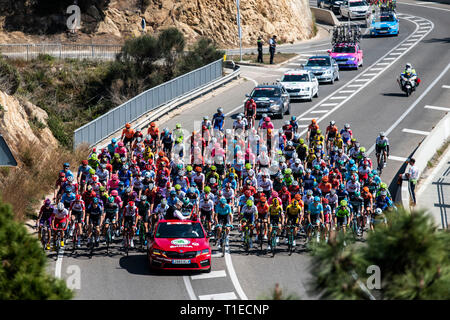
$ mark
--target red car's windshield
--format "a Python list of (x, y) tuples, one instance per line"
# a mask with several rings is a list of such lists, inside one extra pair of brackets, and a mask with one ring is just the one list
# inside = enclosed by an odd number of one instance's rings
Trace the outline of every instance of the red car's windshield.
[(158, 224), (158, 226), (155, 235), (156, 238), (204, 238), (205, 236), (202, 228), (200, 223), (190, 223), (168, 222), (162, 222)]

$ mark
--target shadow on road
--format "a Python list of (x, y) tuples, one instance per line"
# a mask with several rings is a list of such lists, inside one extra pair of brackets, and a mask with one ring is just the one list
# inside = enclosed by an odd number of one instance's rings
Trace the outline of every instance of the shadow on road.
[(384, 93), (381, 95), (385, 96), (396, 97), (405, 97), (405, 94), (403, 93)]
[(425, 43), (436, 43), (440, 42), (445, 43), (450, 43), (450, 37), (445, 37), (447, 38), (435, 38), (424, 40), (422, 41)]

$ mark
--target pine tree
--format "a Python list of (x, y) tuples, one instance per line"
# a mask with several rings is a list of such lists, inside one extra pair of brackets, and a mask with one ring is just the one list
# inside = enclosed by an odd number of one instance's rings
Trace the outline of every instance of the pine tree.
[(3, 203), (0, 198), (0, 300), (59, 299), (68, 299), (72, 298), (73, 294), (66, 286), (64, 281), (52, 277), (46, 273), (45, 268), (47, 259), (37, 239), (28, 233), (24, 225), (19, 222), (14, 221), (11, 206)]
[[(317, 246), (314, 250), (313, 265), (312, 270), (314, 278), (312, 289), (319, 294), (321, 298), (344, 299), (367, 299), (372, 295), (382, 299), (450, 299), (450, 234), (446, 231), (438, 231), (429, 214), (424, 211), (414, 211), (410, 213), (402, 208), (397, 211), (387, 213), (388, 225), (384, 227), (380, 227), (369, 233), (365, 243), (354, 243), (345, 247), (343, 245), (344, 237), (340, 235), (328, 243)], [(372, 265), (380, 267), (381, 276), (381, 289), (370, 292), (365, 285), (367, 280), (371, 275), (366, 272), (367, 268)]]

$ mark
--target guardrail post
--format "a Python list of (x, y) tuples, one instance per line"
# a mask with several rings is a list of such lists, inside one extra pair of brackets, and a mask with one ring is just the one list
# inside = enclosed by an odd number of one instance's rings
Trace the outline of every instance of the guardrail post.
[(29, 58), (29, 46), (27, 43), (26, 48), (27, 53), (26, 55), (27, 59), (26, 57), (27, 62)]

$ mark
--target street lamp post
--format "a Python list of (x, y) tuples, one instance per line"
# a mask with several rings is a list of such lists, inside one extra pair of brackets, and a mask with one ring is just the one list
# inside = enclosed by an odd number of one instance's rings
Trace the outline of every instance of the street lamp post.
[(237, 16), (238, 34), (239, 38), (240, 52), (240, 60), (242, 63), (242, 32), (241, 28), (240, 13), (240, 0), (236, 0), (237, 8)]

